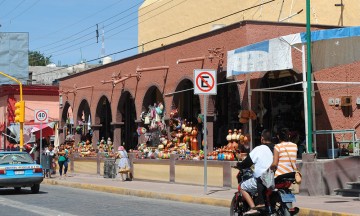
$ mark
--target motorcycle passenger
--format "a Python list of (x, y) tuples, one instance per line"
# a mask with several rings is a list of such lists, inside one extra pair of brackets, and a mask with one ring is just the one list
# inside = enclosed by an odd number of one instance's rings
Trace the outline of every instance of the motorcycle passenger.
[(296, 161), (297, 153), (298, 149), (296, 144), (288, 141), (290, 137), (289, 130), (286, 128), (282, 128), (278, 133), (278, 138), (280, 142), (280, 143), (275, 145), (274, 149), (274, 153), (273, 162), (271, 166), (271, 170), (276, 170), (275, 175), (275, 183), (276, 183), (283, 178), (294, 178), (295, 176), (295, 171), (293, 167), (296, 163)]
[[(268, 146), (264, 144), (255, 147), (243, 161), (237, 163), (237, 169), (245, 169), (250, 167), (254, 164), (254, 170), (253, 177), (241, 183), (241, 193), (244, 198), (248, 204), (250, 208), (244, 215), (254, 214), (259, 213), (257, 208), (262, 208), (265, 204), (264, 199), (261, 192), (258, 197), (260, 197), (256, 207), (250, 194), (255, 195), (258, 191), (257, 184), (262, 184), (260, 178), (263, 173), (268, 170), (271, 165), (273, 161), (273, 154)], [(261, 139), (263, 143), (265, 132), (267, 131), (263, 131)]]

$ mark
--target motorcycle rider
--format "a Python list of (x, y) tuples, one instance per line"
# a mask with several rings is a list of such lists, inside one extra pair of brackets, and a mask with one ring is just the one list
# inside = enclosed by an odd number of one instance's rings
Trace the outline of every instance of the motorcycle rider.
[[(268, 170), (271, 165), (273, 161), (273, 154), (270, 149), (270, 147), (266, 145), (267, 143), (271, 144), (271, 136), (269, 131), (265, 129), (262, 132), (261, 136), (261, 140), (262, 144), (254, 148), (245, 159), (241, 162), (237, 162), (237, 169), (245, 169), (250, 167), (254, 165), (253, 177), (241, 183), (241, 193), (244, 198), (250, 207), (251, 209), (244, 214), (245, 215), (254, 214), (259, 213), (257, 208), (261, 208), (265, 206), (265, 203), (263, 195), (264, 187), (260, 178), (263, 173)], [(257, 205), (256, 207), (250, 194), (255, 194), (259, 193)]]

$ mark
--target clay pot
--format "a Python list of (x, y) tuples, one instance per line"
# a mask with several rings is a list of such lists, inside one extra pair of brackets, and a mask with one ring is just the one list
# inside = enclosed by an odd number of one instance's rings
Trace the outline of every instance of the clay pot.
[(191, 141), (191, 150), (196, 151), (198, 151), (199, 150), (198, 145), (198, 141), (196, 137), (197, 136), (193, 136), (192, 140)]

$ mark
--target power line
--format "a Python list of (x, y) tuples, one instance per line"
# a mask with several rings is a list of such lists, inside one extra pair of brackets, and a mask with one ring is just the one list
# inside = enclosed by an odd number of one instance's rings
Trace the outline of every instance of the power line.
[[(67, 40), (73, 37), (74, 36), (78, 35), (96, 26), (94, 25), (92, 25), (84, 29), (69, 36), (62, 39), (46, 45), (39, 47), (35, 49), (40, 49), (44, 47), (46, 47), (62, 42), (64, 42), (64, 40)], [(113, 16), (102, 21), (97, 24), (99, 24), (107, 21), (128, 11), (133, 8), (137, 6), (142, 3), (138, 3), (126, 9)], [(94, 33), (92, 32), (85, 35), (86, 36)], [(65, 27), (67, 28), (71, 27), (69, 26)], [(74, 40), (78, 40), (78, 38)], [(156, 0), (158, 1), (160, 0)], [(127, 17), (126, 15), (125, 17)], [(58, 45), (57, 47), (59, 47)], [(50, 49), (52, 49), (51, 47)], [(81, 39), (81, 36), (80, 38)]]
[[(197, 25), (181, 31), (165, 36), (157, 38), (142, 44), (115, 52), (104, 56), (103, 57), (112, 56), (118, 54), (135, 49), (136, 49), (144, 45), (149, 44), (155, 42), (159, 40), (165, 39), (169, 37), (171, 37), (175, 35), (180, 34), (193, 29), (212, 23), (223, 19), (234, 15), (245, 11), (253, 9), (260, 6), (265, 5), (269, 3), (273, 2), (276, 0), (272, 0), (252, 6), (235, 12), (219, 18), (213, 20), (208, 22)], [(63, 69), (64, 68), (60, 69), (57, 69), (50, 71), (37, 74), (38, 75), (40, 75), (55, 72)], [(102, 57), (99, 57), (84, 62), (82, 63), (87, 63), (102, 59)], [(75, 64), (70, 66), (67, 68), (73, 67), (80, 64)]]
[(9, 12), (4, 16), (1, 18), (3, 19), (13, 12), (14, 11), (21, 5), (26, 1), (24, 0), (23, 0), (17, 5)]
[[(56, 33), (60, 32), (65, 29), (69, 29), (68, 28), (73, 26), (87, 19), (88, 18), (93, 16), (107, 9), (112, 7), (117, 4), (125, 0), (121, 0), (119, 1), (118, 1), (113, 4), (109, 5), (109, 6), (102, 9), (90, 15), (83, 18), (82, 19), (75, 22), (69, 25), (63, 27), (55, 31), (45, 35), (44, 36), (40, 38), (39, 39), (42, 39), (44, 37), (48, 37), (46, 36), (52, 35)], [(90, 28), (94, 26), (91, 26), (85, 29), (86, 30)], [(33, 41), (37, 41), (38, 39), (33, 39), (35, 40)]]
[(38, 1), (34, 2), (31, 6), (24, 10), (16, 16), (10, 19), (10, 21), (14, 20), (22, 15), (28, 11), (37, 4), (40, 0), (36, 0)]
[[(161, 14), (166, 12), (171, 9), (187, 1), (188, 0), (183, 0), (183, 1), (163, 11), (150, 17), (149, 18), (142, 21), (134, 25), (130, 26), (115, 33), (109, 36), (108, 38), (110, 38), (129, 29), (136, 26), (141, 23), (145, 22)], [(148, 13), (145, 13), (138, 17), (142, 17), (140, 16), (145, 15)], [(112, 29), (108, 31), (109, 32), (115, 29), (115, 28)], [(161, 6), (157, 8), (156, 9), (160, 8), (162, 6), (164, 5), (161, 5)], [(153, 11), (154, 10), (147, 12), (149, 13)]]
[[(86, 40), (73, 45), (68, 46), (59, 50), (53, 51), (49, 53), (46, 54), (48, 55), (52, 55), (52, 54), (60, 52), (77, 45), (79, 45), (91, 40), (94, 37), (86, 39)], [(83, 38), (86, 36), (93, 34), (94, 33), (89, 33), (85, 35), (77, 38), (70, 42), (65, 43), (49, 49), (43, 50), (44, 52), (50, 50), (69, 44), (75, 41)], [(165, 3), (139, 16), (140, 17), (152, 12), (170, 3), (175, 0), (172, 0)], [(106, 31), (109, 32), (110, 32), (120, 27), (129, 23), (134, 20), (138, 19), (138, 17), (135, 18), (127, 21), (128, 22), (123, 23), (119, 26), (113, 28), (109, 30)], [(118, 21), (128, 17), (128, 15), (130, 15), (138, 12), (136, 11), (115, 21), (105, 26), (109, 26)], [(110, 36), (109, 38), (113, 36), (131, 28), (137, 25), (138, 24), (136, 24), (124, 29), (123, 29), (119, 32), (116, 33)], [(177, 6), (182, 3), (188, 0), (185, 0), (170, 8), (157, 14), (158, 15)], [(141, 23), (146, 21), (156, 16), (157, 15), (155, 15), (141, 22)], [(69, 52), (76, 50), (80, 48), (77, 48), (70, 51)], [(91, 43), (87, 45), (92, 45), (95, 43)], [(60, 55), (64, 54), (69, 53), (67, 52), (65, 52)], [(81, 47), (82, 48), (86, 47), (86, 45)], [(147, 7), (151, 5), (151, 4), (147, 6), (145, 7)], [(155, 2), (151, 3), (154, 4)]]

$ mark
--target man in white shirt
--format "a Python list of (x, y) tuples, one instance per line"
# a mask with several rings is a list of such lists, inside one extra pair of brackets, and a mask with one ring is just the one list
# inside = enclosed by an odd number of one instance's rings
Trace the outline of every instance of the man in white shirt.
[[(250, 195), (250, 194), (254, 194), (258, 192), (257, 182), (259, 182), (261, 175), (267, 171), (271, 165), (273, 160), (273, 154), (270, 149), (270, 147), (265, 144), (255, 147), (250, 153), (242, 162), (238, 162), (237, 166), (239, 169), (243, 169), (248, 168), (254, 165), (253, 177), (241, 183), (241, 191), (242, 195), (249, 205), (251, 209), (243, 215), (258, 213), (258, 212), (255, 208), (254, 202)], [(262, 132), (261, 139), (262, 143), (267, 143), (267, 142), (270, 138), (269, 131), (265, 130)], [(260, 196), (258, 207), (264, 207), (264, 199)]]

